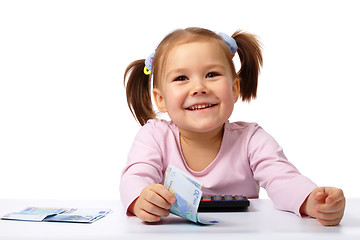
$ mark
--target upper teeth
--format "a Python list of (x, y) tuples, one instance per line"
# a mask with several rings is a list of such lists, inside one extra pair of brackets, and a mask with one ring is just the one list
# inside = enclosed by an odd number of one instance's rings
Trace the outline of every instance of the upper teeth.
[(208, 107), (212, 107), (214, 105), (212, 104), (203, 104), (201, 105), (194, 105), (189, 107), (188, 109), (190, 110), (194, 110), (203, 109)]

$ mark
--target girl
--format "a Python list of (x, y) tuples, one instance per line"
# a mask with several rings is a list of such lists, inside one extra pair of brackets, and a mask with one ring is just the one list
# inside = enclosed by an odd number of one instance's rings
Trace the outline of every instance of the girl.
[[(256, 96), (258, 76), (262, 60), (261, 50), (257, 39), (252, 35), (237, 30), (231, 37), (224, 34), (217, 34), (209, 30), (200, 28), (189, 28), (182, 30), (176, 30), (165, 37), (157, 48), (155, 53), (144, 59), (132, 62), (125, 71), (126, 91), (129, 108), (142, 127), (136, 137), (128, 156), (128, 162), (122, 174), (120, 189), (122, 200), (128, 215), (134, 214), (143, 220), (149, 222), (155, 222), (168, 215), (170, 206), (177, 200), (163, 185), (165, 171), (170, 163), (199, 179), (203, 184), (203, 193), (208, 195), (223, 194), (241, 194), (251, 198), (258, 198), (260, 185), (266, 189), (276, 208), (293, 212), (299, 216), (306, 215), (317, 218), (323, 225), (336, 225), (341, 221), (345, 206), (345, 199), (341, 189), (330, 187), (318, 187), (310, 180), (301, 174), (286, 158), (277, 142), (257, 124), (241, 122), (230, 123), (228, 120), (239, 97), (244, 101), (249, 101)], [(172, 121), (157, 120), (151, 99), (151, 79), (153, 79), (153, 98), (159, 111), (168, 114)], [(242, 68), (236, 73), (232, 58), (237, 51)]]

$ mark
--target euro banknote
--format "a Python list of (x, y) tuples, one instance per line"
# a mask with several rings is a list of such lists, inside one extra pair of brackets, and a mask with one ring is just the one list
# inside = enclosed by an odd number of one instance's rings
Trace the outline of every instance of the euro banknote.
[(201, 191), (202, 184), (200, 181), (172, 165), (168, 166), (165, 176), (164, 185), (175, 197), (176, 201), (169, 210), (171, 213), (196, 223), (207, 224), (213, 224), (219, 221), (212, 220), (200, 219), (198, 215), (198, 208), (202, 194), (202, 189)]
[(78, 209), (74, 208), (45, 208), (33, 207), (29, 207), (19, 212), (13, 212), (5, 215), (0, 219), (9, 220), (36, 221), (68, 222), (79, 223), (91, 223), (100, 219), (104, 217), (111, 212), (111, 209), (104, 209), (82, 208)]

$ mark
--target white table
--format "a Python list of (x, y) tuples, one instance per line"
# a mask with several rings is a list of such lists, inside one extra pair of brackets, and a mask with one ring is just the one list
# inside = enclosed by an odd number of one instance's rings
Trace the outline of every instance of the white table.
[(291, 213), (279, 211), (273, 208), (271, 200), (251, 200), (251, 205), (247, 212), (227, 213), (200, 213), (200, 216), (221, 220), (220, 224), (208, 226), (197, 225), (173, 215), (163, 219), (159, 224), (147, 224), (135, 217), (129, 217), (125, 216), (120, 200), (22, 200), (0, 199), (0, 215), (2, 216), (7, 213), (21, 210), (29, 206), (43, 207), (110, 208), (114, 211), (104, 218), (91, 224), (40, 222), (32, 222), (0, 220), (0, 240), (21, 239), (32, 239), (36, 240), (49, 239), (95, 239), (99, 240), (116, 239), (134, 239), (138, 240), (145, 239), (202, 239), (206, 240), (244, 239), (307, 239), (339, 239), (343, 240), (350, 239), (360, 239), (360, 199), (348, 199), (344, 218), (339, 226), (331, 227), (324, 227), (317, 220), (309, 218), (300, 218)]

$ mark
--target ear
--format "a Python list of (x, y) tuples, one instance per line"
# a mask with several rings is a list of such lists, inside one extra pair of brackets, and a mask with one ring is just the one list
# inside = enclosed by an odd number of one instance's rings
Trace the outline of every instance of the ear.
[(233, 81), (232, 92), (233, 90), (234, 103), (236, 103), (239, 98), (240, 92), (240, 80), (237, 76)]
[(159, 111), (164, 113), (167, 112), (167, 109), (165, 100), (160, 90), (161, 89), (155, 88), (154, 87), (153, 92), (154, 100)]

